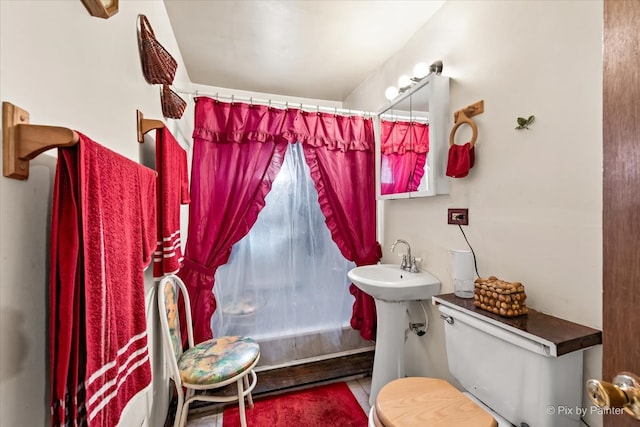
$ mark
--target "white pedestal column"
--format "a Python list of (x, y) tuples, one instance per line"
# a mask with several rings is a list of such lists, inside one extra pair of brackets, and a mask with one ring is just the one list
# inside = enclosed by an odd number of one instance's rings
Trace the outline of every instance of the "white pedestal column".
[(370, 395), (369, 402), (371, 406), (374, 406), (377, 395), (382, 387), (391, 381), (405, 376), (405, 328), (406, 302), (392, 302), (375, 299), (377, 314), (377, 330), (374, 362)]

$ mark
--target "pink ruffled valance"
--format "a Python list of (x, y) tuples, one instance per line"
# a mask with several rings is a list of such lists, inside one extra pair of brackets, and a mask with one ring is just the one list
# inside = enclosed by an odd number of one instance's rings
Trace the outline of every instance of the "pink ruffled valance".
[(200, 96), (197, 100), (198, 119), (195, 124), (193, 137), (206, 141), (219, 143), (262, 142), (292, 142), (284, 136), (282, 131), (287, 115), (287, 111), (271, 108), (267, 106), (241, 103), (227, 103)]
[(359, 116), (342, 116), (319, 112), (313, 113), (297, 110), (289, 110), (291, 117), (294, 117), (294, 124), (297, 140), (314, 147), (324, 146), (329, 150), (338, 150), (343, 152), (352, 151), (373, 151), (374, 146), (373, 129), (373, 121)]
[(193, 137), (207, 141), (220, 143), (261, 142), (300, 142), (315, 147), (324, 147), (329, 150), (348, 151), (374, 151), (373, 121), (359, 116), (343, 116), (320, 112), (308, 112), (298, 109), (290, 108), (283, 110), (261, 105), (252, 105), (244, 103), (227, 103), (200, 96), (197, 100), (199, 112), (203, 118), (195, 126)]
[(382, 154), (403, 154), (407, 152), (420, 153), (428, 153), (429, 149), (429, 125), (415, 122), (381, 120), (380, 124), (381, 128), (381, 146)]

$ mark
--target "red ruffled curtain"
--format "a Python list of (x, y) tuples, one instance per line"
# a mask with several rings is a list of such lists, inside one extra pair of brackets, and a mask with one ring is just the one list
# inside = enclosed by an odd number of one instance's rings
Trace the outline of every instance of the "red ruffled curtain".
[(424, 174), (427, 154), (429, 150), (429, 140), (428, 125), (415, 122), (393, 121), (381, 120), (381, 148), (382, 152), (381, 165), (381, 194), (391, 194), (409, 192), (417, 190)]
[[(210, 319), (216, 308), (216, 302), (212, 292), (216, 269), (227, 262), (233, 245), (248, 233), (265, 203), (265, 198), (275, 177), (282, 165), (287, 143), (301, 141), (319, 197), (320, 205), (333, 239), (345, 257), (359, 265), (374, 264), (381, 258), (381, 252), (375, 238), (374, 142), (372, 120), (321, 113), (309, 113), (294, 109), (283, 110), (241, 103), (223, 103), (207, 98), (198, 98), (196, 104), (189, 227), (184, 266), (179, 274), (187, 286), (191, 299), (195, 342), (211, 339)], [(375, 339), (376, 308), (372, 298), (351, 284), (351, 292), (355, 297), (351, 324), (365, 339)]]
[[(299, 117), (301, 124), (297, 128), (299, 140), (303, 142), (304, 154), (317, 190), (320, 206), (333, 239), (336, 243), (344, 257), (358, 265), (376, 264), (382, 255), (375, 234), (375, 204), (374, 143), (372, 121), (360, 118), (308, 113), (302, 112)], [(361, 336), (366, 339), (375, 339), (376, 329), (376, 313), (374, 299), (351, 283), (350, 292), (355, 298), (352, 314), (351, 326), (360, 331)]]
[(266, 194), (270, 191), (272, 182), (282, 165), (288, 142), (279, 135), (286, 116), (286, 111), (266, 107), (237, 103), (220, 103), (208, 98), (198, 98), (196, 103), (191, 191), (192, 200), (189, 216), (189, 229), (185, 252), (185, 263), (179, 274), (187, 286), (191, 300), (195, 342), (201, 342), (212, 338), (210, 319), (216, 308), (216, 302), (212, 292), (216, 269), (227, 262), (233, 245), (246, 235), (255, 222), (260, 211), (264, 207)]

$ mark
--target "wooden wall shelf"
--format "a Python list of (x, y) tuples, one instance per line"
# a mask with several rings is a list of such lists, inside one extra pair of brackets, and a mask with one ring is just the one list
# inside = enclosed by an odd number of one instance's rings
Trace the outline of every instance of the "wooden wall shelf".
[(537, 342), (543, 343), (551, 349), (551, 356), (557, 357), (574, 351), (581, 350), (597, 345), (602, 344), (602, 332), (598, 330), (539, 312), (530, 308), (528, 314), (510, 318), (503, 317), (486, 311), (474, 306), (472, 297), (467, 299), (458, 297), (453, 294), (444, 294), (433, 297), (434, 304), (443, 304), (460, 310), (476, 318), (492, 324), (500, 326), (512, 332)]

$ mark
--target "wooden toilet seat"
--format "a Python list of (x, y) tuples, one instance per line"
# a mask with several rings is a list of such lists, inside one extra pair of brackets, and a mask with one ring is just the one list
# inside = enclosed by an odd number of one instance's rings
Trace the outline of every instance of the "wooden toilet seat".
[(492, 416), (446, 381), (441, 379), (418, 377), (410, 377), (395, 380), (385, 385), (378, 394), (372, 416), (375, 427), (497, 427), (497, 423)]

